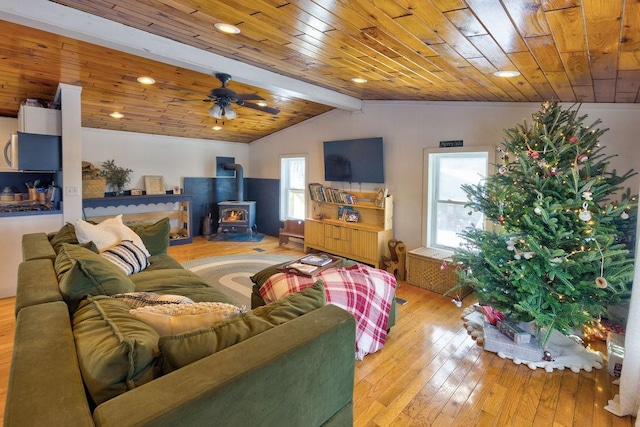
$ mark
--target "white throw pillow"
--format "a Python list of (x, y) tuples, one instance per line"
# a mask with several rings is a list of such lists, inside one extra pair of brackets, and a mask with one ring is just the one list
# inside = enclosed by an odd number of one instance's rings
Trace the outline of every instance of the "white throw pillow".
[(132, 308), (137, 308), (152, 305), (183, 304), (194, 304), (194, 301), (187, 297), (181, 295), (159, 294), (152, 292), (130, 292), (128, 293), (122, 293), (113, 295), (110, 297), (122, 300)]
[(143, 251), (147, 257), (149, 253), (140, 237), (130, 228), (125, 225), (122, 221), (122, 213), (112, 218), (109, 218), (97, 224), (92, 224), (81, 219), (77, 220), (75, 224), (75, 231), (79, 243), (84, 243), (93, 242), (100, 252), (117, 245), (123, 240), (130, 240)]
[(147, 306), (130, 310), (130, 313), (135, 317), (151, 326), (162, 336), (176, 335), (188, 331), (211, 326), (213, 324), (242, 313), (242, 309), (234, 305), (218, 302), (201, 302), (192, 304), (172, 304)]
[(142, 249), (137, 246), (130, 240), (123, 240), (117, 245), (103, 251), (100, 255), (122, 270), (127, 275), (129, 275), (141, 272), (149, 266), (149, 262), (147, 256)]

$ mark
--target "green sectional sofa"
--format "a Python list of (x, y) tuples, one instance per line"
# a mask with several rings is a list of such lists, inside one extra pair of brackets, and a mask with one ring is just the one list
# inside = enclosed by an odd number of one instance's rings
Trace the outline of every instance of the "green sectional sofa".
[(23, 236), (23, 261), (19, 267), (15, 313), (16, 317), (15, 339), (4, 418), (5, 426), (172, 426), (236, 425), (242, 426), (352, 426), (353, 408), (355, 322), (349, 313), (324, 301), (324, 289), (320, 283), (287, 299), (242, 313), (213, 325), (171, 336), (161, 336), (151, 327), (130, 314), (129, 306), (109, 293), (122, 292), (123, 283), (128, 290), (187, 296), (194, 301), (228, 303), (226, 296), (203, 282), (166, 254), (169, 222), (161, 221), (151, 226), (133, 228), (149, 250), (149, 265), (142, 271), (123, 278), (102, 263), (91, 244), (80, 245), (69, 223), (56, 233), (34, 233)]

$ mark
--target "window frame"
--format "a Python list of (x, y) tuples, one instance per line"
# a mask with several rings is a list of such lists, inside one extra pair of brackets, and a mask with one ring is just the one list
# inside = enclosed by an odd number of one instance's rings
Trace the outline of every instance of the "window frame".
[[(433, 241), (431, 236), (435, 236), (434, 230), (437, 225), (435, 217), (438, 205), (434, 199), (438, 182), (438, 177), (432, 178), (432, 174), (437, 173), (432, 169), (436, 166), (431, 164), (431, 159), (439, 155), (469, 155), (475, 153), (486, 153), (487, 157), (487, 177), (495, 173), (495, 166), (496, 148), (493, 146), (477, 146), (475, 147), (428, 148), (423, 150), (423, 206), (421, 222), (422, 240), (421, 238), (422, 246), (449, 251), (453, 251), (452, 247), (437, 244)], [(490, 230), (492, 226), (491, 222), (484, 218), (484, 230)], [(453, 201), (449, 202), (455, 205), (466, 204), (466, 199), (464, 202)]]
[[(307, 195), (309, 162), (306, 154), (289, 154), (285, 155), (281, 155), (279, 160), (280, 164), (279, 212), (280, 221), (291, 220), (304, 220), (307, 215)], [(285, 162), (293, 159), (302, 159), (304, 162), (304, 186), (300, 189), (294, 189), (293, 192), (301, 194), (304, 205), (303, 206), (303, 218), (293, 218), (288, 216), (289, 209), (288, 196), (292, 189), (288, 187), (288, 177), (290, 172), (288, 167), (286, 171), (284, 169)]]

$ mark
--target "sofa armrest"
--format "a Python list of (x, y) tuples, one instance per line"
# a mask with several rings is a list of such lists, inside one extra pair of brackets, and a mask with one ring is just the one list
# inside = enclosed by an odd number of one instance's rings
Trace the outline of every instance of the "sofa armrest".
[(63, 301), (59, 288), (57, 277), (53, 266), (53, 262), (49, 259), (35, 259), (30, 261), (25, 261), (20, 264), (18, 268), (18, 286), (16, 294), (15, 309), (15, 316), (23, 309), (21, 308), (49, 302)]
[(53, 302), (24, 308), (19, 313), (16, 320), (15, 336), (4, 417), (4, 427), (49, 425), (89, 426), (93, 424), (79, 368), (66, 304), (62, 302)]
[(355, 358), (355, 321), (349, 313), (333, 305), (327, 305), (205, 358), (101, 404), (94, 412), (95, 424), (103, 426), (141, 425), (240, 425), (281, 426), (286, 419), (286, 425), (321, 425), (335, 416), (349, 425), (353, 422), (353, 397)]
[(56, 254), (50, 242), (46, 233), (40, 232), (42, 233), (30, 233), (22, 235), (22, 241), (23, 261), (39, 259), (48, 259), (55, 260)]

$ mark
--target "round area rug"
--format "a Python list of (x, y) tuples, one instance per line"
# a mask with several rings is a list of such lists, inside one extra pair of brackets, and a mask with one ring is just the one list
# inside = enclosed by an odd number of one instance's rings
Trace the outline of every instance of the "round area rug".
[(188, 269), (204, 279), (206, 283), (224, 293), (238, 306), (251, 307), (251, 295), (253, 283), (250, 279), (251, 276), (269, 266), (296, 259), (292, 257), (266, 254), (262, 255), (242, 254), (235, 255), (212, 257), (190, 261), (182, 264), (184, 268)]

